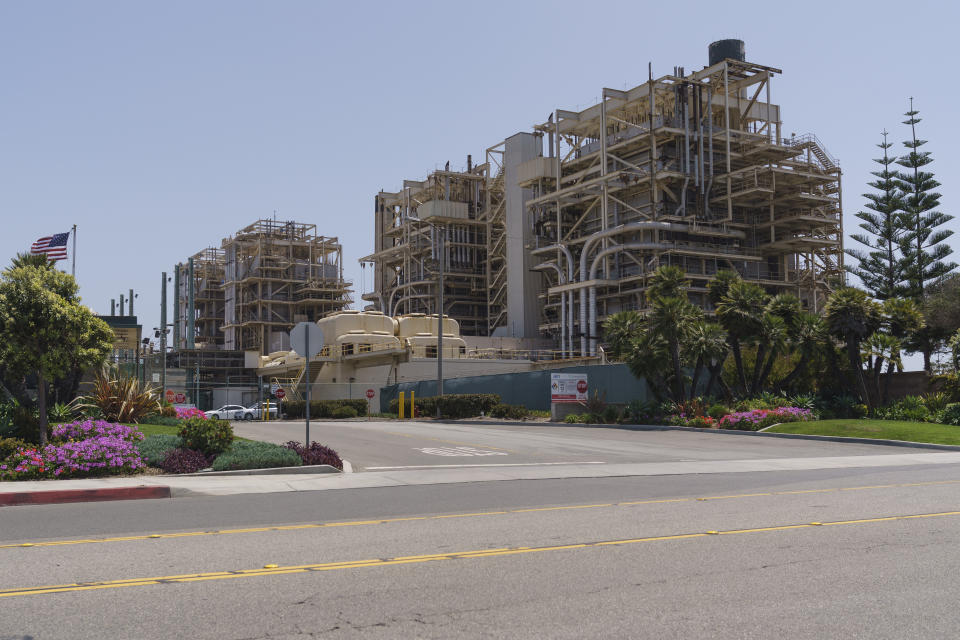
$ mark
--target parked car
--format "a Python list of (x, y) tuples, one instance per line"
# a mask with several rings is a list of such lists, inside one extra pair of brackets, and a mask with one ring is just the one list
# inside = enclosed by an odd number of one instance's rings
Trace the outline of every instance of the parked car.
[[(255, 403), (247, 407), (244, 417), (245, 420), (261, 419), (262, 410), (260, 404)], [(271, 401), (269, 404), (268, 413), (269, 419), (274, 420), (278, 419), (278, 407), (276, 402)]]
[(207, 418), (218, 418), (228, 420), (252, 419), (252, 415), (249, 419), (245, 415), (250, 411), (241, 405), (225, 405), (220, 408), (204, 412)]

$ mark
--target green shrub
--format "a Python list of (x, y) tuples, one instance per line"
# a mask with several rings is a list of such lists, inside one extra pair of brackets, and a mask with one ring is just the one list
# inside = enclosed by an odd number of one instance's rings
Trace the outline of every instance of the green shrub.
[(923, 395), (923, 401), (924, 405), (931, 414), (935, 414), (944, 410), (950, 402), (950, 399), (947, 393), (941, 392), (933, 392)]
[(212, 465), (214, 471), (238, 470), (302, 466), (301, 457), (293, 450), (271, 443), (252, 441), (236, 441), (230, 448), (215, 459)]
[(15, 452), (19, 447), (28, 447), (29, 445), (26, 441), (16, 438), (0, 438), (0, 461), (4, 460)]
[(620, 420), (622, 412), (615, 406), (609, 405), (603, 410), (602, 415), (603, 423), (608, 424), (617, 424)]
[(712, 418), (715, 420), (719, 420), (732, 412), (729, 407), (722, 405), (712, 405), (707, 411), (707, 416)]
[(533, 409), (529, 410), (528, 409), (529, 417), (534, 418), (543, 418), (550, 419), (551, 415), (550, 411), (546, 410), (531, 410)]
[(884, 419), (920, 422), (929, 420), (931, 413), (925, 405), (923, 398), (916, 396), (906, 396), (887, 407), (881, 412), (877, 411), (878, 415), (882, 414)]
[[(499, 395), (493, 394), (452, 394), (439, 397), (414, 397), (418, 416), (435, 416), (439, 403), (441, 416), (445, 418), (456, 419), (474, 417), (489, 413), (494, 406), (501, 403)], [(390, 412), (397, 416), (400, 402), (396, 399), (390, 402)], [(407, 410), (410, 402), (407, 402)]]
[(195, 417), (182, 421), (179, 433), (183, 448), (199, 451), (206, 455), (217, 455), (227, 450), (233, 442), (234, 436), (229, 420), (209, 419)]
[(170, 451), (179, 447), (181, 442), (178, 436), (167, 434), (154, 434), (147, 437), (142, 441), (137, 444), (142, 458), (146, 465), (159, 468)]
[(501, 418), (515, 420), (525, 420), (529, 416), (529, 412), (525, 406), (519, 405), (510, 405), (501, 403), (494, 406), (490, 410), (489, 415), (496, 418)]
[(937, 413), (936, 418), (936, 422), (947, 425), (960, 426), (960, 403), (953, 403), (947, 405), (943, 410)]
[(356, 418), (358, 414), (355, 408), (351, 406), (343, 406), (333, 409), (331, 417), (335, 419)]
[(581, 416), (577, 414), (569, 414), (564, 418), (564, 422), (568, 424), (576, 424), (584, 422)]
[(696, 416), (687, 421), (686, 426), (700, 428), (718, 428), (715, 419), (709, 416)]
[(144, 424), (170, 426), (178, 426), (181, 424), (181, 420), (175, 417), (171, 418), (160, 414), (155, 414), (147, 418), (141, 423)]
[[(368, 404), (367, 399), (341, 399), (339, 400), (312, 400), (310, 404), (311, 418), (323, 419), (328, 418), (334, 418), (334, 412), (340, 407), (350, 407), (356, 412), (355, 416), (367, 416)], [(306, 417), (306, 403), (301, 400), (291, 400), (282, 402), (281, 408), (286, 417), (297, 419)]]

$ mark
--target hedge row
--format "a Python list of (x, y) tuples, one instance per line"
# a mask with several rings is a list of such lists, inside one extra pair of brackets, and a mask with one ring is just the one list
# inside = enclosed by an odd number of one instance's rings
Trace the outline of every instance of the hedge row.
[[(452, 394), (438, 397), (415, 397), (415, 404), (418, 416), (436, 416), (438, 403), (442, 417), (456, 419), (474, 417), (490, 413), (491, 409), (501, 403), (499, 394)], [(390, 402), (390, 412), (395, 415), (399, 412), (399, 399)], [(409, 411), (409, 401), (406, 401), (405, 411)]]
[[(338, 409), (349, 407), (356, 411), (357, 416), (367, 416), (368, 401), (364, 399), (345, 399), (341, 400), (332, 400), (310, 401), (311, 418), (327, 418), (344, 417), (335, 415)], [(304, 418), (306, 403), (302, 401), (285, 401), (282, 405), (282, 410), (285, 415), (291, 418)]]

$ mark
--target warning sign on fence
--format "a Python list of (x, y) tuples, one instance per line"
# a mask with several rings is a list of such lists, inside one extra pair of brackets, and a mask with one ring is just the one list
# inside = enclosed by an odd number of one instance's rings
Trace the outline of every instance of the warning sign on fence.
[(551, 373), (551, 403), (580, 403), (587, 401), (588, 383), (586, 374), (573, 374)]

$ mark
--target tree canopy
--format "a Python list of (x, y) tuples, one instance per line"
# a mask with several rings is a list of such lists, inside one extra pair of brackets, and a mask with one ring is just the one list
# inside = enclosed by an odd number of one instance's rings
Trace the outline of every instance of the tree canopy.
[(73, 277), (55, 269), (30, 264), (6, 269), (0, 278), (0, 361), (8, 376), (24, 377), (32, 374), (37, 376), (41, 444), (46, 440), (46, 387), (49, 382), (66, 374), (74, 368), (89, 368), (103, 363), (111, 348), (112, 332), (106, 324), (80, 303), (77, 284)]

